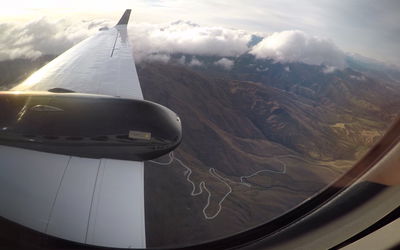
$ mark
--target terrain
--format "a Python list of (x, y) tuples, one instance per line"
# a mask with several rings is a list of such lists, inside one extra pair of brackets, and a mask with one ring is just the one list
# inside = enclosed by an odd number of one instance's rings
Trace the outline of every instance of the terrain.
[[(397, 86), (372, 78), (350, 68), (329, 74), (324, 73), (322, 67), (299, 64), (277, 64), (270, 61), (262, 61), (253, 69), (243, 69), (247, 64), (239, 61), (244, 59), (239, 58), (233, 69), (224, 72), (211, 64), (200, 67), (191, 67), (175, 63), (143, 63), (137, 66), (145, 98), (169, 107), (180, 115), (183, 125), (184, 140), (174, 154), (175, 160), (165, 157), (159, 161), (167, 164), (146, 163), (146, 207), (151, 207), (147, 211), (146, 225), (150, 246), (177, 245), (195, 243), (236, 233), (268, 221), (293, 208), (326, 186), (349, 169), (383, 134), (397, 116), (399, 90)], [(256, 71), (259, 67), (270, 68), (269, 73)], [(156, 208), (159, 203), (164, 204), (162, 209)]]
[[(136, 66), (145, 99), (159, 103), (175, 111), (181, 117), (183, 128), (183, 141), (179, 148), (171, 154), (152, 161), (145, 162), (145, 194), (147, 247), (173, 247), (190, 245), (219, 238), (237, 233), (267, 222), (294, 208), (324, 188), (348, 170), (378, 140), (397, 117), (400, 106), (400, 85), (397, 79), (398, 71), (388, 71), (376, 66), (349, 59), (349, 68), (327, 72), (326, 67), (296, 63), (281, 64), (268, 60), (259, 60), (247, 54), (231, 59), (234, 63), (231, 69), (223, 69), (214, 63), (221, 58), (196, 56), (203, 64), (195, 66), (180, 62), (180, 58), (185, 57), (187, 62), (194, 56), (178, 54), (172, 56), (168, 63), (156, 62), (142, 62)], [(0, 62), (1, 88), (6, 89), (11, 87), (52, 58), (48, 56), (33, 61), (24, 59)]]

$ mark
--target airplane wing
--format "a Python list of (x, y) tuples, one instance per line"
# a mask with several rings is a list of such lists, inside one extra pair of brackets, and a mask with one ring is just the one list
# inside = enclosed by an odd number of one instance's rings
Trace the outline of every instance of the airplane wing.
[[(37, 151), (2, 145), (0, 149), (0, 216), (7, 219), (46, 234), (81, 243), (108, 247), (131, 248), (146, 248), (144, 205), (143, 162), (111, 159), (95, 159)], [(115, 27), (109, 29), (103, 28), (95, 35), (85, 40), (64, 53), (38, 71), (12, 90), (17, 91), (29, 91), (74, 92), (106, 95), (128, 99), (143, 99), (142, 93), (130, 47), (126, 29), (130, 13), (127, 9), (121, 19)]]
[(72, 91), (82, 93), (110, 95), (123, 98), (136, 99), (143, 99), (143, 97), (127, 33), (127, 24), (131, 10), (127, 10), (116, 26), (112, 28), (101, 28), (97, 34), (88, 38), (70, 49), (55, 59), (33, 74), (23, 82), (12, 89), (12, 91), (64, 91)]

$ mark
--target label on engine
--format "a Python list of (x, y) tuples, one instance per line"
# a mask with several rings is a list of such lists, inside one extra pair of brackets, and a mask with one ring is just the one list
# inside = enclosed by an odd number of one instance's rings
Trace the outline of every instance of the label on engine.
[(128, 137), (132, 139), (133, 139), (150, 140), (151, 138), (151, 134), (150, 132), (134, 131), (129, 131), (129, 133)]

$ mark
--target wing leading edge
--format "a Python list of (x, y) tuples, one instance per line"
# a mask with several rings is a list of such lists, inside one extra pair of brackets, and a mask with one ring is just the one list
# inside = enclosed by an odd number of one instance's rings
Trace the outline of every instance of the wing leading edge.
[(126, 10), (117, 25), (109, 29), (103, 28), (95, 35), (90, 37), (68, 50), (64, 53), (33, 74), (23, 82), (12, 89), (14, 91), (47, 91), (51, 89), (65, 89), (80, 93), (99, 94), (131, 99), (143, 99), (143, 97), (127, 32), (127, 25), (131, 11)]

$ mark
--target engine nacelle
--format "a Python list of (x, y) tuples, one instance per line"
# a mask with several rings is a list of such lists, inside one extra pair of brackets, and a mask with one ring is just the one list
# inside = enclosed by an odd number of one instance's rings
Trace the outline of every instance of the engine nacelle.
[(148, 101), (117, 98), (109, 96), (73, 93), (27, 92), (7, 92), (0, 92), (0, 144), (46, 152), (92, 158), (105, 158), (140, 161), (154, 159), (171, 151), (179, 145), (182, 139), (182, 130), (180, 118), (171, 110), (161, 105)]

